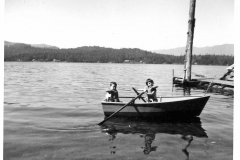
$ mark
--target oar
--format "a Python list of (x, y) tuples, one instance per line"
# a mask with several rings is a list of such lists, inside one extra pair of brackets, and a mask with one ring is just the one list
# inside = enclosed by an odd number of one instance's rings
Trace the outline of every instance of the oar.
[[(135, 92), (138, 96), (139, 95), (138, 91), (133, 87), (132, 88)], [(146, 102), (143, 97), (139, 97), (145, 102)]]
[(130, 104), (138, 98), (146, 92), (143, 92), (129, 102), (122, 107), (122, 108), (115, 112), (111, 115), (105, 119), (101, 122), (98, 124), (101, 125), (102, 124), (113, 116), (117, 113), (121, 111), (123, 109), (128, 105)]
[[(133, 87), (132, 88), (135, 92), (138, 96), (139, 95), (138, 91)], [(147, 101), (142, 97), (138, 97), (140, 98), (145, 102)], [(158, 86), (153, 86), (152, 89), (158, 88)]]

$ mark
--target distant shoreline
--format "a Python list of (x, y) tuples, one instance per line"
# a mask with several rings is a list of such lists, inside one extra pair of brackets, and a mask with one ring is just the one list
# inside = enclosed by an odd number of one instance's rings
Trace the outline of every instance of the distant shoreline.
[[(125, 65), (130, 64), (139, 64), (154, 65), (185, 65), (183, 64), (165, 64), (167, 63), (163, 64), (158, 64), (154, 63), (156, 64), (150, 63), (108, 63), (98, 62), (100, 63), (96, 62), (71, 62), (61, 61), (57, 62), (49, 61), (33, 61), (35, 62), (29, 61), (3, 61), (6, 62), (13, 62), (28, 63), (46, 63), (44, 62), (49, 63), (83, 63), (96, 64), (100, 64), (98, 63), (103, 64), (127, 64)], [(192, 65), (203, 66), (229, 66), (233, 64), (225, 65), (217, 65), (207, 64), (209, 65), (201, 64), (194, 64)]]
[[(138, 49), (137, 48), (133, 49), (128, 48), (120, 49), (116, 49), (100, 47), (96, 46), (90, 47), (82, 47), (70, 49), (50, 49), (33, 47), (29, 45), (16, 43), (18, 44), (5, 45), (4, 50), (4, 61), (26, 61), (55, 62), (75, 62), (86, 63), (84, 62), (93, 63), (120, 63), (143, 64), (183, 64), (185, 59), (185, 55), (175, 56), (177, 55), (159, 54), (155, 53)], [(220, 55), (210, 54), (198, 55), (192, 54), (192, 65), (224, 65), (222, 66), (230, 65), (234, 63), (234, 55)]]

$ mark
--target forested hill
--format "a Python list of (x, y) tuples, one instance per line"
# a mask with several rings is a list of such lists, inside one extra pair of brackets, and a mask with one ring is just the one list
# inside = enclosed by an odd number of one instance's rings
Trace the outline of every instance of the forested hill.
[[(156, 54), (151, 52), (138, 49), (129, 49), (125, 48), (121, 49), (116, 49), (100, 47), (96, 46), (90, 47), (84, 47), (65, 49), (43, 48), (37, 48), (27, 44), (18, 43), (11, 45), (5, 45), (4, 50), (4, 61), (59, 61), (74, 62), (107, 63), (139, 63), (167, 64), (183, 64), (185, 57), (183, 56), (178, 56), (162, 54)], [(193, 63), (203, 65), (229, 65), (234, 63), (234, 56), (224, 55), (212, 55), (208, 54), (206, 55), (193, 55)]]

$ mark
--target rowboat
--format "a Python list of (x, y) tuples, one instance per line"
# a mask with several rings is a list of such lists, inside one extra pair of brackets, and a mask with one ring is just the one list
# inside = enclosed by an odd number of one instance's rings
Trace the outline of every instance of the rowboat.
[(185, 80), (181, 77), (173, 77), (173, 84), (175, 84), (177, 86), (193, 87), (195, 87), (199, 84), (201, 79), (199, 78), (192, 79), (188, 81), (183, 81)]
[[(139, 102), (134, 101), (127, 106), (119, 112), (115, 114), (115, 116), (134, 117), (149, 117), (170, 116), (184, 116), (193, 117), (198, 116), (200, 115), (208, 100), (210, 96), (179, 96), (175, 97), (158, 97), (158, 102), (143, 102), (139, 101)], [(124, 102), (109, 102), (103, 101), (101, 102), (104, 113), (105, 116), (109, 116), (122, 107), (127, 104)], [(121, 100), (125, 98), (135, 98), (133, 97), (119, 97)]]

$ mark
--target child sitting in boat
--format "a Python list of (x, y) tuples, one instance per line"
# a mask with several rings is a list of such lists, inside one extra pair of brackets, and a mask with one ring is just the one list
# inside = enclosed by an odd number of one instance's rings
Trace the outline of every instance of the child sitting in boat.
[(144, 91), (148, 94), (147, 95), (145, 98), (146, 101), (149, 102), (157, 102), (157, 97), (156, 92), (157, 92), (156, 88), (159, 86), (154, 86), (154, 82), (153, 80), (149, 78), (149, 79), (146, 80), (146, 85), (147, 85)]
[(110, 89), (107, 90), (106, 92), (107, 92), (105, 101), (110, 102), (119, 102), (118, 92), (116, 88), (117, 88), (117, 83), (115, 82), (110, 82)]

